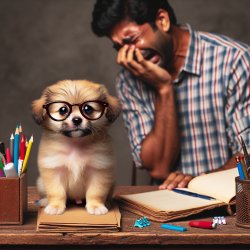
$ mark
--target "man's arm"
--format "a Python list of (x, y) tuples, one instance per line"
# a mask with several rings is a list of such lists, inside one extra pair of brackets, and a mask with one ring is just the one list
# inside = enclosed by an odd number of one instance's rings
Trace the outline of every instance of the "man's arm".
[(141, 159), (144, 167), (149, 170), (150, 175), (154, 178), (158, 179), (162, 179), (166, 178), (175, 164), (179, 154), (180, 145), (178, 125), (177, 112), (171, 75), (164, 69), (154, 64), (149, 61), (145, 60), (139, 49), (132, 45), (132, 46), (125, 45), (119, 52), (118, 55), (117, 62), (129, 70), (132, 74), (151, 86), (153, 86), (157, 94), (155, 106), (155, 119), (152, 131), (147, 135), (142, 144), (141, 155)]
[(141, 155), (143, 166), (149, 170), (151, 176), (156, 179), (163, 179), (167, 177), (176, 163), (180, 150), (180, 143), (179, 134), (177, 113), (175, 100), (173, 87), (170, 81), (164, 84), (156, 90), (158, 91), (156, 99), (155, 108), (155, 116), (154, 125), (152, 130), (144, 140), (142, 144)]

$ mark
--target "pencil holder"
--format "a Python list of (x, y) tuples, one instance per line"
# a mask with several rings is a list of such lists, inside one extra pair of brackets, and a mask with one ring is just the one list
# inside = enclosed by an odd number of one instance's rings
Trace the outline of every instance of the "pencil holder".
[(240, 180), (239, 176), (235, 178), (236, 184), (236, 225), (240, 227), (249, 228), (250, 230), (250, 180)]
[(23, 224), (24, 216), (25, 211), (27, 211), (27, 173), (23, 173), (20, 178), (4, 178), (6, 177), (0, 178), (0, 224)]

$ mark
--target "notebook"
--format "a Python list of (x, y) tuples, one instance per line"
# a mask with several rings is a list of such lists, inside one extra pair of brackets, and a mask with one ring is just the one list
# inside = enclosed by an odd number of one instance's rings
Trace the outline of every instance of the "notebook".
[(235, 188), (235, 177), (239, 175), (235, 167), (234, 169), (226, 170), (222, 171), (199, 176), (191, 180), (187, 188), (181, 189), (180, 190), (188, 191), (197, 194), (205, 195), (210, 197), (213, 199), (204, 199), (174, 192), (175, 191), (164, 190), (160, 190), (135, 194), (124, 195), (120, 195), (116, 197), (121, 207), (122, 208), (141, 216), (146, 216), (150, 219), (155, 221), (164, 222), (180, 218), (183, 218), (193, 214), (197, 214), (205, 210), (213, 209), (219, 207), (224, 207), (230, 213), (232, 214), (231, 207), (235, 202), (235, 197), (236, 193)]
[(109, 210), (107, 214), (103, 215), (93, 215), (89, 214), (83, 206), (75, 205), (70, 205), (63, 214), (59, 215), (49, 215), (44, 212), (44, 208), (40, 208), (38, 212), (37, 225), (37, 231), (62, 232), (107, 232), (116, 232), (120, 230), (120, 226), (121, 216), (119, 209), (117, 205), (113, 205)]

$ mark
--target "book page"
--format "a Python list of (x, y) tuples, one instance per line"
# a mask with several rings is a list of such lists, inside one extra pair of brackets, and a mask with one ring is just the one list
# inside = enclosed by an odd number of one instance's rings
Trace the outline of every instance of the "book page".
[(199, 176), (192, 179), (188, 185), (188, 189), (193, 192), (210, 196), (226, 203), (229, 203), (232, 198), (236, 195), (235, 179), (238, 175), (237, 167), (232, 169), (226, 170), (212, 173)]
[(167, 190), (160, 190), (156, 191), (148, 192), (143, 193), (127, 195), (120, 195), (119, 197), (126, 200), (131, 203), (142, 205), (147, 208), (156, 212), (164, 211), (165, 212), (173, 212), (202, 207), (221, 203), (221, 201), (213, 200), (207, 200), (195, 197), (184, 195)]

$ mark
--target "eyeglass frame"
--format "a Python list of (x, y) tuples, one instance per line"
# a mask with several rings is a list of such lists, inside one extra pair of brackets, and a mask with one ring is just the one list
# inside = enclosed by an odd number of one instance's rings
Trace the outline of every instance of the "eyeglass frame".
[[(56, 101), (47, 103), (43, 105), (43, 109), (45, 109), (48, 115), (52, 120), (57, 121), (63, 121), (67, 119), (70, 115), (72, 112), (72, 107), (74, 106), (78, 106), (79, 108), (79, 110), (82, 116), (88, 120), (96, 120), (100, 119), (103, 115), (105, 111), (105, 107), (106, 108), (109, 106), (108, 103), (102, 101), (96, 100), (92, 100), (84, 102), (81, 104), (71, 104), (65, 101)], [(101, 104), (104, 107), (99, 117), (97, 118), (92, 119), (83, 114), (82, 108), (86, 103), (90, 103), (88, 102), (93, 102)], [(53, 118), (49, 111), (49, 106), (55, 103), (63, 103), (67, 105), (68, 108), (69, 106), (69, 111), (66, 117), (62, 119), (58, 120), (58, 119)]]

